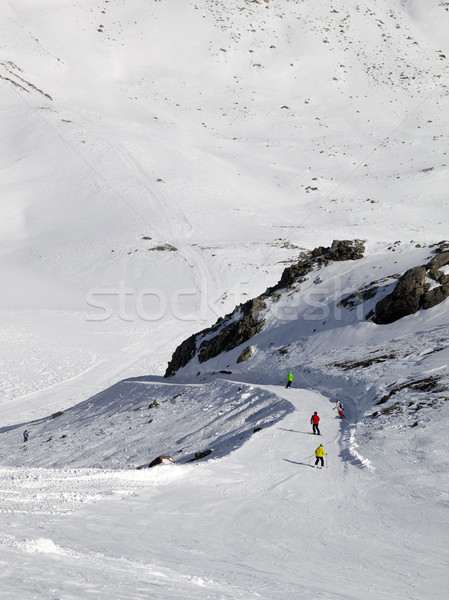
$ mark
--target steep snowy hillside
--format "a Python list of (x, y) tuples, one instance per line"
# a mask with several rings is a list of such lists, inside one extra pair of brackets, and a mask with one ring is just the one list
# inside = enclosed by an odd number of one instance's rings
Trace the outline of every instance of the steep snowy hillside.
[[(442, 2), (385, 2), (375, 7), (366, 2), (259, 2), (241, 1), (86, 2), (60, 6), (43, 0), (30, 3), (15, 1), (1, 4), (2, 31), (0, 68), (2, 136), (0, 146), (3, 213), (0, 264), (3, 281), (0, 348), (4, 351), (2, 397), (9, 400), (32, 394), (33, 404), (44, 400), (40, 391), (78, 376), (77, 388), (67, 391), (70, 404), (125, 376), (148, 371), (162, 373), (173, 349), (182, 338), (216, 320), (246, 298), (257, 295), (278, 279), (284, 263), (295, 259), (299, 250), (341, 239), (438, 241), (446, 236), (448, 175), (445, 136), (448, 123), (448, 11)], [(115, 367), (123, 351), (129, 357), (123, 370)], [(97, 377), (84, 376), (89, 368)]]
[[(240, 307), (213, 326), (186, 340), (175, 352), (165, 375), (177, 381), (204, 381), (218, 373), (227, 372), (232, 379), (278, 383), (285, 382), (288, 371), (292, 372), (298, 385), (319, 391), (346, 404), (353, 421), (357, 422), (370, 415), (370, 429), (376, 429), (376, 422), (394, 421), (402, 426), (421, 424), (423, 419), (432, 421), (428, 408), (441, 409), (448, 399), (449, 363), (449, 253), (445, 242), (432, 247), (392, 245), (371, 247), (364, 257), (361, 242), (336, 242), (331, 249), (318, 249), (302, 261), (286, 269), (279, 283), (257, 299)], [(423, 267), (424, 290), (419, 292), (423, 298), (437, 290), (444, 290), (443, 301), (426, 308), (420, 297), (405, 316), (380, 324), (378, 314), (387, 297), (393, 298), (406, 274), (413, 274), (417, 267), (434, 265), (438, 261), (443, 263), (442, 286), (426, 274), (433, 272)], [(394, 302), (402, 308), (413, 299), (420, 285), (409, 281), (408, 286)]]
[[(366, 257), (361, 252), (363, 245), (358, 242), (318, 253), (311, 269), (284, 288), (275, 286), (262, 309), (263, 327), (248, 341), (201, 363), (197, 355), (171, 378), (143, 377), (125, 380), (69, 410), (0, 429), (1, 490), (0, 507), (6, 513), (0, 557), (12, 567), (3, 589), (11, 595), (24, 556), (27, 564), (27, 586), (42, 593), (63, 593), (68, 597), (139, 599), (155, 591), (162, 598), (280, 599), (302, 597), (337, 599), (440, 599), (448, 587), (447, 516), (448, 490), (443, 481), (449, 465), (445, 431), (449, 420), (449, 335), (448, 300), (383, 326), (366, 319), (396, 284), (398, 275), (419, 265), (448, 260), (445, 242), (431, 248), (413, 245), (371, 246)], [(211, 341), (240, 315), (238, 311), (198, 337)], [(326, 452), (326, 471), (314, 471), (314, 452), (320, 441)], [(50, 586), (41, 573), (62, 564), (64, 573)], [(312, 436), (310, 418), (315, 411), (320, 415), (320, 437)], [(137, 471), (162, 455), (176, 462)], [(337, 417), (335, 400), (343, 401), (344, 419)], [(238, 358), (249, 342), (252, 354), (238, 363)], [(294, 374), (292, 388), (284, 389), (288, 370)], [(27, 442), (20, 441), (25, 427), (30, 435)], [(17, 534), (17, 519), (26, 533)], [(338, 251), (341, 261), (328, 259)]]
[[(443, 600), (449, 589), (447, 454), (449, 407), (448, 229), (449, 5), (441, 0), (324, 1), (304, 0), (81, 0), (67, 5), (51, 0), (0, 2), (0, 117), (1, 121), (0, 324), (0, 597), (106, 600), (207, 600)], [(318, 443), (325, 448), (325, 470), (313, 469)], [(321, 436), (313, 435), (310, 420), (315, 410), (320, 416)], [(159, 456), (171, 456), (174, 463), (142, 469)], [(335, 400), (343, 402), (345, 418), (339, 419)], [(293, 387), (285, 389), (287, 372), (293, 372)]]

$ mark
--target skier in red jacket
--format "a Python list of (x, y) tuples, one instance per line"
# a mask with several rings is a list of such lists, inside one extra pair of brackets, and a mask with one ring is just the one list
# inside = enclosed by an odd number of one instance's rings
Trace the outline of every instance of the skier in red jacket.
[(318, 424), (319, 424), (320, 419), (316, 411), (313, 414), (310, 421), (313, 427), (313, 434), (317, 434), (320, 435), (320, 432)]

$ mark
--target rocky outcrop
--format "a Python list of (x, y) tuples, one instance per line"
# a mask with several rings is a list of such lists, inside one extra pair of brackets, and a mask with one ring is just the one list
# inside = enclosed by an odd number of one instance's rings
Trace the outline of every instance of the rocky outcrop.
[(185, 366), (197, 355), (200, 363), (207, 361), (223, 352), (231, 350), (250, 339), (260, 331), (265, 321), (259, 319), (259, 314), (266, 307), (265, 302), (266, 295), (248, 301), (239, 307), (232, 313), (223, 318), (218, 320), (216, 324), (210, 328), (193, 335), (183, 342), (175, 351), (165, 373), (164, 377), (169, 377), (175, 374), (177, 370)]
[[(449, 265), (449, 251), (439, 252), (425, 265), (411, 268), (402, 275), (392, 293), (386, 296), (376, 304), (375, 310), (374, 323), (382, 325), (391, 323), (405, 316), (416, 313), (420, 308), (427, 309), (440, 303), (449, 297), (449, 276), (444, 274), (440, 269), (444, 266)], [(426, 282), (426, 276), (440, 284), (430, 289), (430, 283)]]
[(194, 358), (196, 351), (196, 341), (198, 334), (194, 334), (182, 342), (176, 349), (169, 364), (164, 376), (167, 377), (174, 375), (177, 370), (183, 367), (188, 364), (188, 362)]
[(176, 462), (175, 461), (171, 456), (167, 455), (163, 455), (159, 456), (149, 463), (148, 468), (152, 468), (155, 466), (162, 464), (173, 464)]
[(208, 456), (212, 453), (212, 450), (210, 449), (206, 449), (208, 450), (195, 452), (194, 458), (191, 459), (187, 462), (193, 462), (199, 460)]
[(422, 301), (422, 308), (427, 309), (431, 308), (439, 304), (449, 297), (449, 276), (444, 284), (432, 289), (427, 291), (423, 296)]
[(362, 258), (364, 253), (365, 247), (363, 241), (359, 240), (335, 240), (330, 247), (317, 247), (308, 254), (301, 260), (285, 269), (278, 283), (273, 287), (268, 289), (266, 293), (270, 295), (279, 290), (284, 288), (288, 289), (302, 279), (317, 266), (320, 268), (329, 264), (334, 261), (338, 261), (357, 260)]
[(436, 254), (426, 266), (427, 270), (437, 270), (441, 268), (443, 266), (445, 266), (449, 264), (449, 251), (446, 251)]
[(421, 299), (423, 295), (428, 289), (429, 285), (425, 283), (426, 273), (426, 266), (419, 266), (409, 270), (401, 276), (393, 292), (382, 299), (376, 305), (374, 322), (377, 324), (386, 324), (391, 323), (405, 316), (416, 313), (419, 309), (421, 305)]
[(363, 257), (364, 245), (361, 240), (335, 240), (330, 247), (319, 247), (303, 255), (299, 261), (288, 267), (283, 272), (280, 280), (275, 286), (268, 288), (264, 294), (241, 305), (228, 315), (220, 319), (210, 328), (193, 335), (182, 343), (175, 351), (165, 373), (165, 378), (173, 375), (181, 368), (185, 366), (197, 355), (200, 364), (217, 356), (223, 352), (227, 352), (243, 344), (260, 332), (264, 324), (264, 320), (261, 314), (266, 307), (267, 299), (275, 299), (281, 289), (288, 289), (302, 281), (306, 275), (316, 268), (326, 266), (335, 261), (357, 260)]
[(260, 318), (260, 313), (266, 306), (265, 300), (267, 296), (263, 296), (252, 300), (250, 300), (241, 306), (239, 318), (235, 319), (228, 325), (220, 329), (217, 335), (203, 340), (199, 346), (198, 357), (201, 363), (213, 358), (223, 352), (229, 351), (252, 338), (255, 335), (260, 332), (264, 324), (264, 320)]
[(237, 359), (237, 361), (235, 362), (239, 363), (243, 362), (249, 359), (252, 355), (252, 349), (250, 345), (243, 350)]

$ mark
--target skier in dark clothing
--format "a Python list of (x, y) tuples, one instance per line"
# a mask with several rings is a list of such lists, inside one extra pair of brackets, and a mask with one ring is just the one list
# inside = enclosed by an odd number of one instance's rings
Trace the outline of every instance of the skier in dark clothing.
[(29, 437), (28, 431), (26, 429), (23, 433), (24, 442), (27, 442)]
[(320, 419), (316, 411), (315, 411), (311, 418), (310, 422), (311, 422), (313, 430), (313, 434), (317, 434), (320, 435), (320, 432), (318, 424), (319, 424)]

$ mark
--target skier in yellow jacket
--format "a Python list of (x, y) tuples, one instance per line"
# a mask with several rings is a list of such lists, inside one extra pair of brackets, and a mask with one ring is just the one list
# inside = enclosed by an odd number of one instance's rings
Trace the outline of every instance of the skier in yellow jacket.
[(325, 452), (322, 444), (320, 444), (317, 448), (315, 452), (316, 457), (315, 466), (316, 469), (318, 465), (321, 460), (321, 467), (318, 468), (324, 468), (324, 457), (327, 453)]

